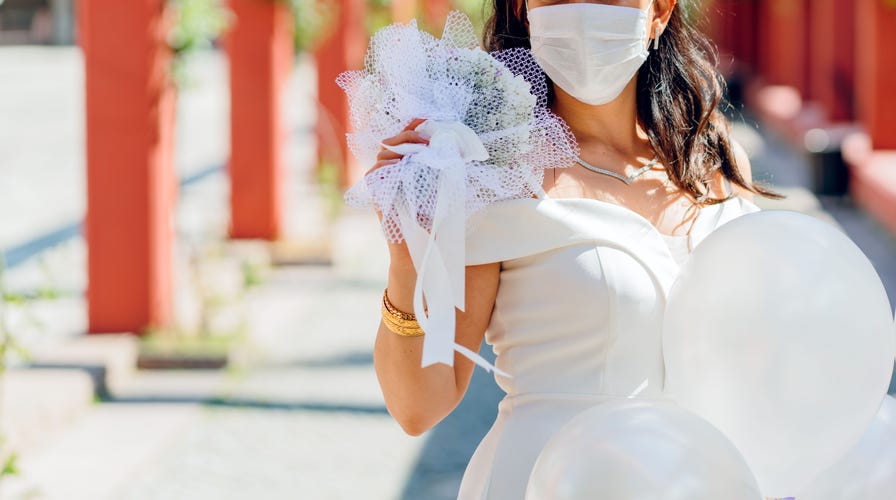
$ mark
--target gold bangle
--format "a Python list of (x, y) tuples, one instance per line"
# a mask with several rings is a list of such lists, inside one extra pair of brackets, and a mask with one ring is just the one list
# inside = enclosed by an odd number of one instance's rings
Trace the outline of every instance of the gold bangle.
[(398, 320), (391, 316), (391, 314), (385, 309), (383, 309), (383, 321), (389, 330), (399, 335), (407, 337), (414, 337), (423, 336), (424, 332), (420, 326), (416, 321)]
[(417, 321), (415, 314), (403, 312), (397, 309), (388, 298), (387, 290), (384, 290), (382, 305), (382, 314), (384, 323), (390, 331), (399, 335), (407, 337), (414, 337), (423, 336), (424, 332)]
[(398, 319), (412, 321), (416, 321), (416, 315), (413, 313), (409, 313), (403, 312), (396, 308), (389, 299), (387, 293), (387, 289), (385, 289), (383, 296), (383, 304), (390, 314)]

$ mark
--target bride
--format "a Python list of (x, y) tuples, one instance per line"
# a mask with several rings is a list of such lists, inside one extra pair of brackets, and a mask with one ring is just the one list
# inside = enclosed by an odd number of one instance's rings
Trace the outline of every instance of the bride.
[[(499, 405), (497, 418), (467, 466), (459, 492), (460, 499), (518, 500), (524, 498), (529, 474), (542, 447), (555, 432), (579, 412), (608, 399), (626, 397), (663, 398), (664, 373), (661, 327), (666, 295), (689, 251), (712, 231), (732, 218), (754, 211), (753, 196), (780, 197), (752, 181), (748, 156), (730, 137), (728, 123), (719, 108), (725, 87), (716, 69), (711, 44), (694, 28), (695, 0), (613, 0), (609, 1), (494, 0), (483, 43), (488, 51), (528, 46), (551, 82), (551, 109), (568, 123), (578, 142), (581, 155), (571, 167), (546, 171), (541, 191), (533, 198), (496, 203), (478, 213), (467, 241), (466, 309), (456, 311), (456, 342), (476, 352), (484, 338), (496, 353), (496, 366), (513, 377), (494, 376), (506, 395)], [(416, 274), (406, 244), (389, 242), (391, 260), (374, 354), (375, 369), (389, 412), (409, 435), (420, 435), (438, 423), (457, 407), (470, 383), (474, 363), (456, 354), (453, 367), (438, 363), (421, 370), (422, 332), (412, 312)], [(414, 129), (420, 119), (383, 144), (427, 143)], [(396, 162), (402, 157), (383, 148), (370, 172)]]

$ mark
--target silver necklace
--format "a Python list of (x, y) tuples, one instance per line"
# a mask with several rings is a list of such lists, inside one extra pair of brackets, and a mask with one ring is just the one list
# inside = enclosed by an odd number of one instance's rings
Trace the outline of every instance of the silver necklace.
[(648, 163), (630, 176), (626, 177), (619, 173), (597, 167), (587, 162), (579, 157), (575, 159), (580, 165), (591, 171), (608, 175), (618, 179), (628, 185), (636, 178), (649, 170), (658, 163), (659, 159), (655, 157)]

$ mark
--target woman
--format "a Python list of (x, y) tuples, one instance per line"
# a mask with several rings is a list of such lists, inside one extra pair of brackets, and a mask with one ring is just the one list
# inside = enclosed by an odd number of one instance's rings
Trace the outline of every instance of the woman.
[[(552, 110), (568, 123), (582, 152), (574, 167), (547, 171), (539, 197), (494, 204), (479, 214), (467, 242), (466, 309), (457, 311), (456, 342), (476, 352), (484, 337), (497, 354), (496, 366), (514, 378), (495, 377), (506, 394), (494, 425), (478, 447), (463, 477), (459, 499), (523, 499), (529, 473), (542, 447), (560, 427), (589, 406), (617, 397), (661, 398), (664, 374), (660, 334), (665, 295), (690, 250), (714, 229), (734, 217), (758, 210), (752, 196), (779, 196), (752, 183), (749, 159), (729, 136), (729, 126), (719, 109), (724, 90), (708, 43), (691, 24), (689, 0), (621, 0), (597, 2), (541, 0), (495, 0), (484, 40), (487, 50), (529, 46), (552, 83)], [(388, 409), (406, 432), (417, 436), (434, 426), (457, 407), (469, 385), (474, 364), (456, 354), (454, 367), (438, 364), (421, 369), (422, 332), (414, 328), (412, 300), (416, 275), (405, 243), (390, 244), (391, 260), (383, 314), (375, 345), (375, 367)], [(414, 131), (417, 120), (384, 145), (427, 142)], [(371, 171), (399, 160), (400, 156), (383, 149)]]

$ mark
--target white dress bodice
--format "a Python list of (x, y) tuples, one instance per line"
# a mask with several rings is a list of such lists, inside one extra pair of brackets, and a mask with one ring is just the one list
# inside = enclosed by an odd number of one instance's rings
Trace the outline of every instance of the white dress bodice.
[(682, 266), (687, 259), (690, 252), (688, 236), (673, 236), (662, 234), (663, 237), (668, 247), (673, 258), (679, 266)]
[(584, 198), (532, 198), (495, 203), (471, 217), (466, 252), (467, 265), (501, 262), (500, 281), (486, 339), (496, 355), (495, 365), (513, 378), (495, 375), (496, 382), (507, 393), (499, 405), (497, 419), (477, 449), (466, 470), (458, 499), (523, 500), (529, 472), (540, 450), (552, 434), (576, 414), (607, 399), (628, 397), (663, 398), (664, 374), (661, 329), (666, 297), (690, 250), (715, 229), (734, 218), (760, 209), (739, 197), (700, 209), (687, 237), (662, 235), (648, 220), (630, 209), (608, 202)]

